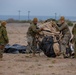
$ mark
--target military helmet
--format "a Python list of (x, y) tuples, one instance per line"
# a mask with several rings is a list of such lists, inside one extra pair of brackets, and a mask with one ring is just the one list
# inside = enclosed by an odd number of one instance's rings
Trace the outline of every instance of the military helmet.
[(6, 25), (6, 23), (7, 22), (3, 21), (2, 20), (1, 25)]
[(37, 23), (38, 21), (37, 17), (36, 19), (35, 17), (33, 20), (33, 23)]
[(61, 16), (59, 20), (62, 21), (60, 20), (65, 20), (65, 17), (63, 16)]

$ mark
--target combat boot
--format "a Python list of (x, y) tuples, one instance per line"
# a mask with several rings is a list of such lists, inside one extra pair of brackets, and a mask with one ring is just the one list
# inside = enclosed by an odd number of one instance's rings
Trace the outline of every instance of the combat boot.
[(69, 58), (71, 56), (68, 54), (63, 54), (64, 59), (65, 58)]
[(75, 53), (73, 51), (71, 54), (71, 58), (75, 58)]
[(3, 55), (4, 54), (0, 54), (0, 61), (2, 61)]
[(0, 58), (3, 58), (3, 51), (4, 50), (0, 49)]

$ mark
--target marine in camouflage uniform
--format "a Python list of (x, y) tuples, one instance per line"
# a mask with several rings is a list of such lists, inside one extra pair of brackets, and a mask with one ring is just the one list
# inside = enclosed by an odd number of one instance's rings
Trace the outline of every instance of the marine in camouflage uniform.
[(75, 59), (76, 57), (76, 24), (75, 24), (72, 30), (73, 38), (74, 45), (75, 55)]
[(3, 56), (3, 54), (5, 46), (9, 41), (8, 39), (6, 27), (5, 24), (6, 26), (6, 22), (4, 20), (2, 23), (1, 21), (0, 32), (0, 60)]
[(37, 24), (38, 20), (39, 19), (35, 18), (34, 17), (33, 22), (28, 29), (27, 34), (27, 39), (28, 43), (30, 46), (33, 52), (33, 56), (35, 56), (36, 48), (36, 35), (41, 31), (43, 30), (38, 28), (37, 29)]
[(65, 22), (65, 19), (62, 15), (59, 21), (61, 22), (55, 27), (62, 33), (63, 36), (60, 43), (61, 47), (61, 52), (63, 53), (64, 57), (64, 58), (69, 56), (66, 54), (66, 49), (69, 43), (71, 36), (71, 34), (68, 26)]

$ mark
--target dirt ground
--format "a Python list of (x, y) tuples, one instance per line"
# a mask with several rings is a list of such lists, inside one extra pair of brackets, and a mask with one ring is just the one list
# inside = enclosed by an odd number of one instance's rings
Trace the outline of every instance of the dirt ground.
[[(4, 56), (2, 61), (0, 61), (0, 75), (76, 75), (76, 59), (70, 59), (72, 58), (64, 59), (62, 56), (54, 58), (50, 58), (46, 57), (42, 52), (40, 55), (40, 57), (38, 53), (36, 57), (33, 57), (29, 54), (5, 54), (4, 52)], [(17, 24), (19, 23), (9, 23), (8, 25), (7, 23), (7, 28), (9, 39), (10, 40), (9, 43), (10, 44), (12, 45), (15, 44), (27, 45), (26, 33), (29, 26), (29, 24), (21, 23)], [(70, 26), (70, 30), (72, 29)]]

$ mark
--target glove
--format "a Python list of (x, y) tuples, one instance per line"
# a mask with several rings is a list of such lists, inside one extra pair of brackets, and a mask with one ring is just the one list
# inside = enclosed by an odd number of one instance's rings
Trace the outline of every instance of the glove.
[(42, 28), (39, 30), (43, 31), (45, 29)]

